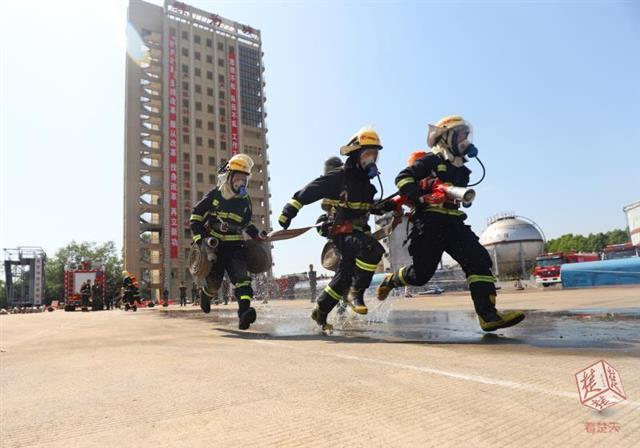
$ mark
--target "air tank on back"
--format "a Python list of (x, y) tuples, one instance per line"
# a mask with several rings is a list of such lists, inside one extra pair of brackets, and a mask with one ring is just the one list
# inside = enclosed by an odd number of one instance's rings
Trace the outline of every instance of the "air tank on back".
[(481, 244), (487, 249), (492, 259), (494, 273), (500, 280), (523, 279), (528, 278), (535, 263), (536, 257), (544, 251), (545, 237), (539, 226), (530, 219), (510, 213), (503, 213), (490, 218), (487, 223), (487, 227), (482, 233), (479, 239)]

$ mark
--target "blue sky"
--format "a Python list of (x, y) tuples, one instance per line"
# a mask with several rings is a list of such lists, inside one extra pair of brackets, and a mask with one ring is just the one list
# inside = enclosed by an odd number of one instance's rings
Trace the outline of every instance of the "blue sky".
[[(463, 114), (474, 126), (474, 139), (488, 172), (467, 220), (479, 234), (489, 216), (508, 209), (535, 220), (550, 238), (566, 233), (588, 233), (626, 227), (622, 206), (640, 199), (640, 58), (640, 4), (608, 2), (490, 2), (219, 2), (191, 1), (193, 5), (261, 29), (265, 56), (273, 220), (290, 195), (321, 172), (323, 160), (334, 154), (353, 132), (366, 123), (375, 125), (384, 143), (380, 163), (386, 194), (393, 192), (393, 179), (411, 151), (426, 147), (426, 126), (447, 114)], [(125, 34), (126, 1), (23, 1), (4, 4), (0, 27), (1, 46), (0, 73), (1, 217), (0, 246), (41, 245), (50, 254), (71, 240), (122, 241), (122, 200)], [(277, 243), (274, 255), (278, 274), (304, 270), (309, 263), (318, 264), (323, 241), (311, 232), (299, 239)], [(317, 205), (303, 208), (293, 226), (310, 225), (319, 213)], [(477, 176), (480, 168), (472, 161), (470, 167)]]

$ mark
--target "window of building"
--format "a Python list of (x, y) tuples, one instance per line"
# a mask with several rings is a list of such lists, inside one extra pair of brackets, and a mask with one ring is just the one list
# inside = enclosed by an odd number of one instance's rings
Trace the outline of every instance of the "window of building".
[(221, 141), (220, 144), (220, 149), (224, 151), (228, 150), (227, 149), (227, 146), (225, 141)]
[(185, 188), (183, 195), (184, 199), (186, 200), (190, 200), (191, 193), (190, 190), (186, 190)]
[(208, 89), (207, 87), (207, 95), (210, 97), (214, 96), (213, 95), (213, 88), (209, 87)]
[(206, 76), (208, 80), (213, 80), (213, 72), (211, 71), (207, 71)]
[(188, 49), (186, 48), (182, 48), (181, 52), (183, 56), (188, 57)]
[(197, 194), (199, 196), (197, 196), (199, 199), (203, 197), (204, 195), (205, 194), (201, 191), (198, 191)]
[(219, 108), (219, 115), (222, 117), (226, 116), (226, 110), (223, 108)]
[(183, 160), (184, 162), (188, 162), (189, 160), (189, 153), (187, 152), (183, 152), (182, 154)]
[(200, 102), (196, 102), (195, 105), (196, 111), (201, 111), (202, 109), (202, 103)]
[(214, 140), (212, 139), (208, 139), (208, 147), (212, 149), (214, 149), (215, 143), (214, 145)]
[(208, 130), (213, 131), (214, 131), (214, 123), (211, 121), (209, 121), (208, 124)]
[(197, 51), (195, 53), (194, 51), (194, 56), (195, 60), (200, 60), (201, 58), (201, 53)]
[(203, 173), (199, 173), (201, 172), (197, 173), (197, 182), (203, 182)]
[(196, 145), (198, 146), (202, 146), (202, 137), (196, 137)]
[(212, 40), (211, 38), (207, 38), (206, 41), (206, 46), (208, 47), (212, 47)]
[(189, 88), (189, 83), (185, 81), (183, 81), (182, 84), (182, 89), (184, 90), (188, 90)]
[(220, 92), (219, 90), (219, 98), (221, 99), (225, 99), (225, 92), (221, 90)]
[[(191, 238), (191, 233), (190, 229), (184, 229), (184, 238), (187, 239)], [(189, 253), (190, 250), (185, 249), (185, 258), (188, 259)]]
[(201, 75), (201, 69), (196, 67), (194, 73), (196, 77), (200, 77)]
[(182, 67), (182, 71), (184, 74), (188, 74), (189, 70), (187, 65), (185, 64), (183, 64)]
[(206, 62), (211, 64), (212, 62), (213, 64), (213, 59), (212, 55), (206, 55)]
[(203, 162), (203, 156), (199, 154), (197, 154), (196, 157), (196, 163), (198, 164), (202, 164)]
[(213, 174), (209, 174), (209, 185), (210, 183), (212, 185), (216, 183), (215, 175)]
[(188, 32), (186, 31), (182, 31), (181, 35), (182, 37), (182, 39), (188, 39)]
[(218, 61), (218, 66), (222, 67), (223, 65), (224, 67), (224, 60), (221, 58), (219, 58)]
[(226, 133), (226, 125), (222, 124), (220, 124), (220, 132), (222, 133)]
[(189, 172), (185, 172), (183, 177), (185, 181), (190, 181), (190, 174)]
[(207, 104), (207, 112), (210, 113), (214, 113), (213, 105), (209, 104), (208, 106)]
[(218, 50), (224, 50), (224, 44), (221, 42), (220, 41), (217, 45)]
[(189, 124), (189, 119), (188, 117), (184, 117), (182, 118), (183, 126), (188, 126)]
[(185, 144), (189, 144), (189, 135), (187, 134), (183, 134), (182, 139), (183, 143)]
[[(209, 166), (215, 166), (215, 157), (209, 156), (208, 158), (208, 162)], [(211, 143), (214, 141), (211, 139), (209, 139), (209, 142)]]
[(195, 35), (194, 38), (194, 43), (199, 44), (201, 43), (201, 39), (199, 35)]
[(189, 103), (188, 104), (188, 99), (183, 99), (182, 102), (182, 106), (186, 108), (188, 107)]
[(196, 128), (201, 129), (202, 127), (202, 120), (200, 119), (196, 119)]
[(201, 94), (202, 89), (200, 85), (195, 85), (195, 93), (200, 94)]

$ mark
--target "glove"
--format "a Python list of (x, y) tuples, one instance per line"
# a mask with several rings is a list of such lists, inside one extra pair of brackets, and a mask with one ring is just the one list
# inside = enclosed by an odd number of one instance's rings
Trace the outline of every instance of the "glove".
[(478, 153), (478, 149), (472, 144), (468, 144), (470, 145), (466, 148), (465, 155), (466, 157), (473, 158), (477, 157)]
[(282, 213), (278, 219), (278, 222), (282, 228), (286, 230), (290, 225), (292, 218), (289, 217), (283, 213), (283, 215)]
[(319, 235), (323, 237), (328, 237), (330, 233), (331, 225), (332, 227), (333, 222), (329, 220), (329, 218), (327, 214), (324, 214), (320, 215), (316, 222), (316, 224), (320, 224), (322, 225), (316, 228), (316, 229)]

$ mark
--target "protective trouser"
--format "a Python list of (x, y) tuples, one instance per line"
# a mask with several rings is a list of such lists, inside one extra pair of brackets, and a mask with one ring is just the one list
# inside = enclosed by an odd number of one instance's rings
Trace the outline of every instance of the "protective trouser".
[(360, 232), (355, 232), (350, 234), (340, 235), (333, 238), (342, 258), (334, 277), (320, 295), (317, 301), (320, 310), (325, 313), (329, 313), (338, 303), (350, 287), (358, 299), (362, 299), (364, 292), (369, 286), (378, 264), (384, 253), (384, 248), (371, 235)]
[(239, 316), (250, 307), (250, 302), (253, 297), (253, 290), (251, 284), (251, 280), (248, 274), (244, 243), (221, 243), (216, 250), (217, 252), (217, 258), (206, 280), (207, 286), (203, 288), (203, 292), (210, 297), (215, 297), (222, 284), (225, 271), (227, 272), (230, 280), (234, 287), (234, 294), (239, 305), (238, 314)]
[(415, 219), (412, 231), (409, 252), (413, 260), (413, 264), (399, 269), (393, 276), (395, 286), (406, 285), (421, 286), (428, 282), (435, 272), (445, 250), (459, 264), (466, 275), (475, 309), (477, 314), (486, 319), (496, 319), (495, 298), (496, 293), (495, 280), (491, 272), (492, 262), (486, 249), (479, 243), (479, 239), (471, 229), (460, 217), (426, 212)]
[(127, 290), (124, 292), (123, 299), (124, 303), (128, 303), (132, 305), (136, 302), (140, 302), (139, 292), (135, 290)]

